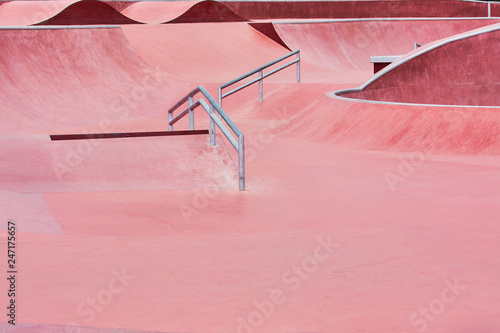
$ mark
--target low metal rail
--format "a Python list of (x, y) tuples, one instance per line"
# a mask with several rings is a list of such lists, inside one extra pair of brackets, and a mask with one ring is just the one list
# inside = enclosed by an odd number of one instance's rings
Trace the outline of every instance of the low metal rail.
[[(245, 171), (244, 148), (244, 136), (238, 128), (215, 100), (203, 86), (199, 86), (192, 91), (180, 100), (168, 110), (168, 127), (169, 131), (173, 131), (173, 125), (183, 117), (189, 114), (189, 130), (194, 130), (194, 111), (199, 105), (209, 114), (210, 128), (209, 126), (210, 143), (212, 146), (216, 145), (215, 124), (218, 127), (238, 153), (238, 161), (239, 191), (245, 190)], [(186, 101), (189, 105), (174, 117), (173, 113), (182, 106)], [(200, 93), (205, 97), (206, 101), (202, 98), (194, 102), (194, 97)], [(223, 120), (228, 126), (228, 127), (221, 121)], [(231, 134), (230, 129), (236, 137)]]
[[(262, 102), (263, 100), (263, 80), (268, 77), (292, 65), (296, 64), (296, 78), (297, 82), (300, 82), (300, 50), (296, 50), (267, 64), (256, 69), (238, 78), (228, 82), (222, 85), (218, 88), (218, 101), (219, 105), (222, 105), (222, 99), (231, 95), (255, 83), (259, 82), (259, 101)], [(222, 92), (223, 89), (228, 87), (245, 79), (258, 73), (258, 77), (236, 88), (225, 93)], [(264, 70), (280, 62), (293, 56), (296, 55), (296, 59), (273, 70), (265, 74), (264, 75)]]

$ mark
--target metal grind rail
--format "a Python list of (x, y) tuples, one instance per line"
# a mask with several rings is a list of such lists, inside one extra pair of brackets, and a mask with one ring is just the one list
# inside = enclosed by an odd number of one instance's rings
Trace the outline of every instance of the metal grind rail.
[[(244, 142), (244, 136), (238, 128), (215, 100), (203, 86), (198, 86), (169, 109), (168, 113), (169, 131), (173, 131), (173, 125), (183, 117), (189, 114), (189, 130), (194, 132), (194, 111), (199, 105), (209, 114), (210, 128), (209, 126), (210, 143), (212, 146), (216, 145), (215, 124), (218, 127), (238, 153), (238, 164), (239, 186), (239, 191), (245, 191), (245, 185)], [(172, 114), (186, 102), (188, 102), (188, 106), (175, 116)], [(201, 98), (194, 102), (194, 97), (200, 93), (207, 99)]]
[[(297, 82), (300, 82), (300, 50), (296, 50), (267, 64), (252, 71), (238, 78), (228, 82), (222, 85), (218, 88), (218, 101), (219, 105), (222, 105), (222, 99), (231, 95), (255, 83), (259, 82), (259, 101), (262, 102), (263, 100), (263, 80), (268, 77), (292, 65), (296, 64), (296, 78)], [(228, 87), (245, 79), (258, 73), (258, 77), (236, 88), (225, 93), (222, 92), (223, 89)], [(273, 70), (265, 74), (264, 75), (264, 70), (280, 62), (293, 56), (296, 55), (296, 59)]]

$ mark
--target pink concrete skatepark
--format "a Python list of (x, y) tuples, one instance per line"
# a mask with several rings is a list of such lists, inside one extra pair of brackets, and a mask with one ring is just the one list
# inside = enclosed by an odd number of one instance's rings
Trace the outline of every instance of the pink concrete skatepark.
[[(427, 0), (293, 1), (69, 1), (0, 1), (0, 183), (1, 309), (0, 332), (41, 332), (318, 333), (392, 332), (397, 333), (500, 333), (500, 185), (500, 3), (492, 1)], [(386, 67), (374, 74), (376, 59)], [(224, 85), (255, 71), (237, 83)]]

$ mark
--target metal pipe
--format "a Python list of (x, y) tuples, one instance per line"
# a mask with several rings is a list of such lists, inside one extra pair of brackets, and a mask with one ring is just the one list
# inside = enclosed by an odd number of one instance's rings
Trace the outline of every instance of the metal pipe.
[(300, 82), (301, 81), (300, 64), (300, 49), (299, 52), (297, 54), (297, 59), (296, 57), (297, 63), (297, 82)]
[[(239, 188), (241, 191), (245, 190), (245, 176), (244, 153), (244, 137), (242, 133), (211, 95), (203, 86), (199, 86), (171, 107), (168, 112), (169, 126), (169, 131), (173, 130), (173, 124), (189, 113), (190, 117), (190, 130), (194, 130), (194, 110), (197, 106), (201, 105), (209, 115), (210, 121), (210, 128), (209, 132), (210, 136), (210, 145), (216, 145), (215, 126), (216, 124), (226, 137), (233, 147), (237, 150), (238, 154)], [(187, 100), (189, 103), (188, 107), (178, 114), (177, 116), (173, 117), (173, 112)], [(210, 106), (202, 99), (200, 99), (193, 104), (193, 96), (200, 92), (203, 94), (207, 100)], [(226, 126), (222, 122), (223, 119), (236, 136), (238, 140), (233, 136)], [(222, 99), (224, 95), (220, 94), (220, 99)], [(218, 118), (215, 111), (217, 111), (219, 116)]]
[(222, 88), (220, 85), (218, 88), (218, 103), (222, 108)]
[(491, 18), (491, 3), (489, 0), (488, 5), (488, 17)]
[(221, 88), (224, 88), (240, 81), (254, 74), (271, 66), (281, 61), (290, 57), (299, 52), (300, 52), (300, 50), (296, 50), (267, 64), (256, 69), (240, 77), (226, 83), (221, 86)]
[[(199, 88), (201, 92), (211, 104), (212, 104), (219, 114), (233, 131), (237, 137), (238, 136), (242, 134), (242, 133), (221, 107), (217, 104), (215, 100), (202, 85)], [(201, 102), (205, 103), (204, 101), (200, 100), (200, 104)]]
[(259, 102), (262, 103), (263, 101), (263, 70), (259, 71)]
[(213, 146), (217, 145), (216, 144), (216, 132), (215, 123), (212, 117), (214, 114), (214, 108), (212, 104), (210, 104), (209, 110), (210, 126), (209, 124), (210, 144)]
[(260, 81), (261, 80), (266, 78), (298, 62), (295, 60), (278, 68), (270, 72), (263, 75), (262, 78), (259, 77), (246, 83), (245, 84), (234, 89), (226, 93), (222, 94), (222, 98), (228, 97), (229, 96), (243, 89)]
[(289, 67), (298, 62), (299, 61), (295, 60), (282, 66), (267, 73), (263, 76), (263, 80), (264, 79), (284, 69)]
[(244, 192), (245, 188), (245, 167), (244, 146), (244, 137), (242, 133), (238, 138), (238, 154), (239, 162), (238, 160), (239, 178), (239, 190)]
[(210, 117), (217, 125), (221, 131), (222, 132), (223, 132), (233, 147), (237, 150), (238, 150), (238, 143), (231, 133), (229, 131), (225, 125), (221, 122), (215, 114), (211, 114)]
[(187, 114), (188, 114), (190, 110), (193, 110), (200, 105), (201, 105), (201, 100), (198, 100), (198, 101), (191, 105), (187, 107), (172, 119), (171, 118), (173, 115), (173, 113), (169, 113), (169, 125), (173, 125), (183, 117)]
[(187, 101), (189, 97), (192, 97), (197, 94), (200, 90), (200, 86), (198, 86), (180, 100), (170, 108), (168, 112), (171, 113), (174, 111)]
[(193, 96), (189, 96), (188, 98), (189, 108), (189, 130), (194, 130), (194, 110), (191, 108), (193, 104)]

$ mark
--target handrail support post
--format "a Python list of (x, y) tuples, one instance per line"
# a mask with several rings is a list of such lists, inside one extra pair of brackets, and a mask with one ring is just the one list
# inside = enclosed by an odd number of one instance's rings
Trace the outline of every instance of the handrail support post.
[(214, 112), (214, 108), (212, 104), (210, 102), (209, 109), (209, 115), (210, 123), (209, 128), (210, 142), (211, 146), (215, 146), (216, 144), (216, 135), (215, 137), (216, 132), (215, 123), (211, 116)]
[(244, 137), (242, 133), (238, 138), (238, 157), (239, 161), (238, 165), (239, 181), (239, 190), (244, 192), (245, 188), (245, 168), (244, 147)]
[(193, 96), (189, 96), (188, 103), (189, 101), (189, 130), (194, 130), (194, 110), (191, 108), (193, 104)]
[(168, 112), (168, 129), (169, 131), (173, 131), (173, 127), (174, 126), (170, 125), (170, 123), (173, 118), (173, 114), (170, 112)]
[(297, 62), (297, 69), (296, 67), (297, 73), (297, 82), (299, 82), (299, 84), (301, 80), (300, 65), (300, 51), (298, 51), (296, 56)]
[(263, 103), (263, 72), (261, 69), (259, 72), (259, 102)]

